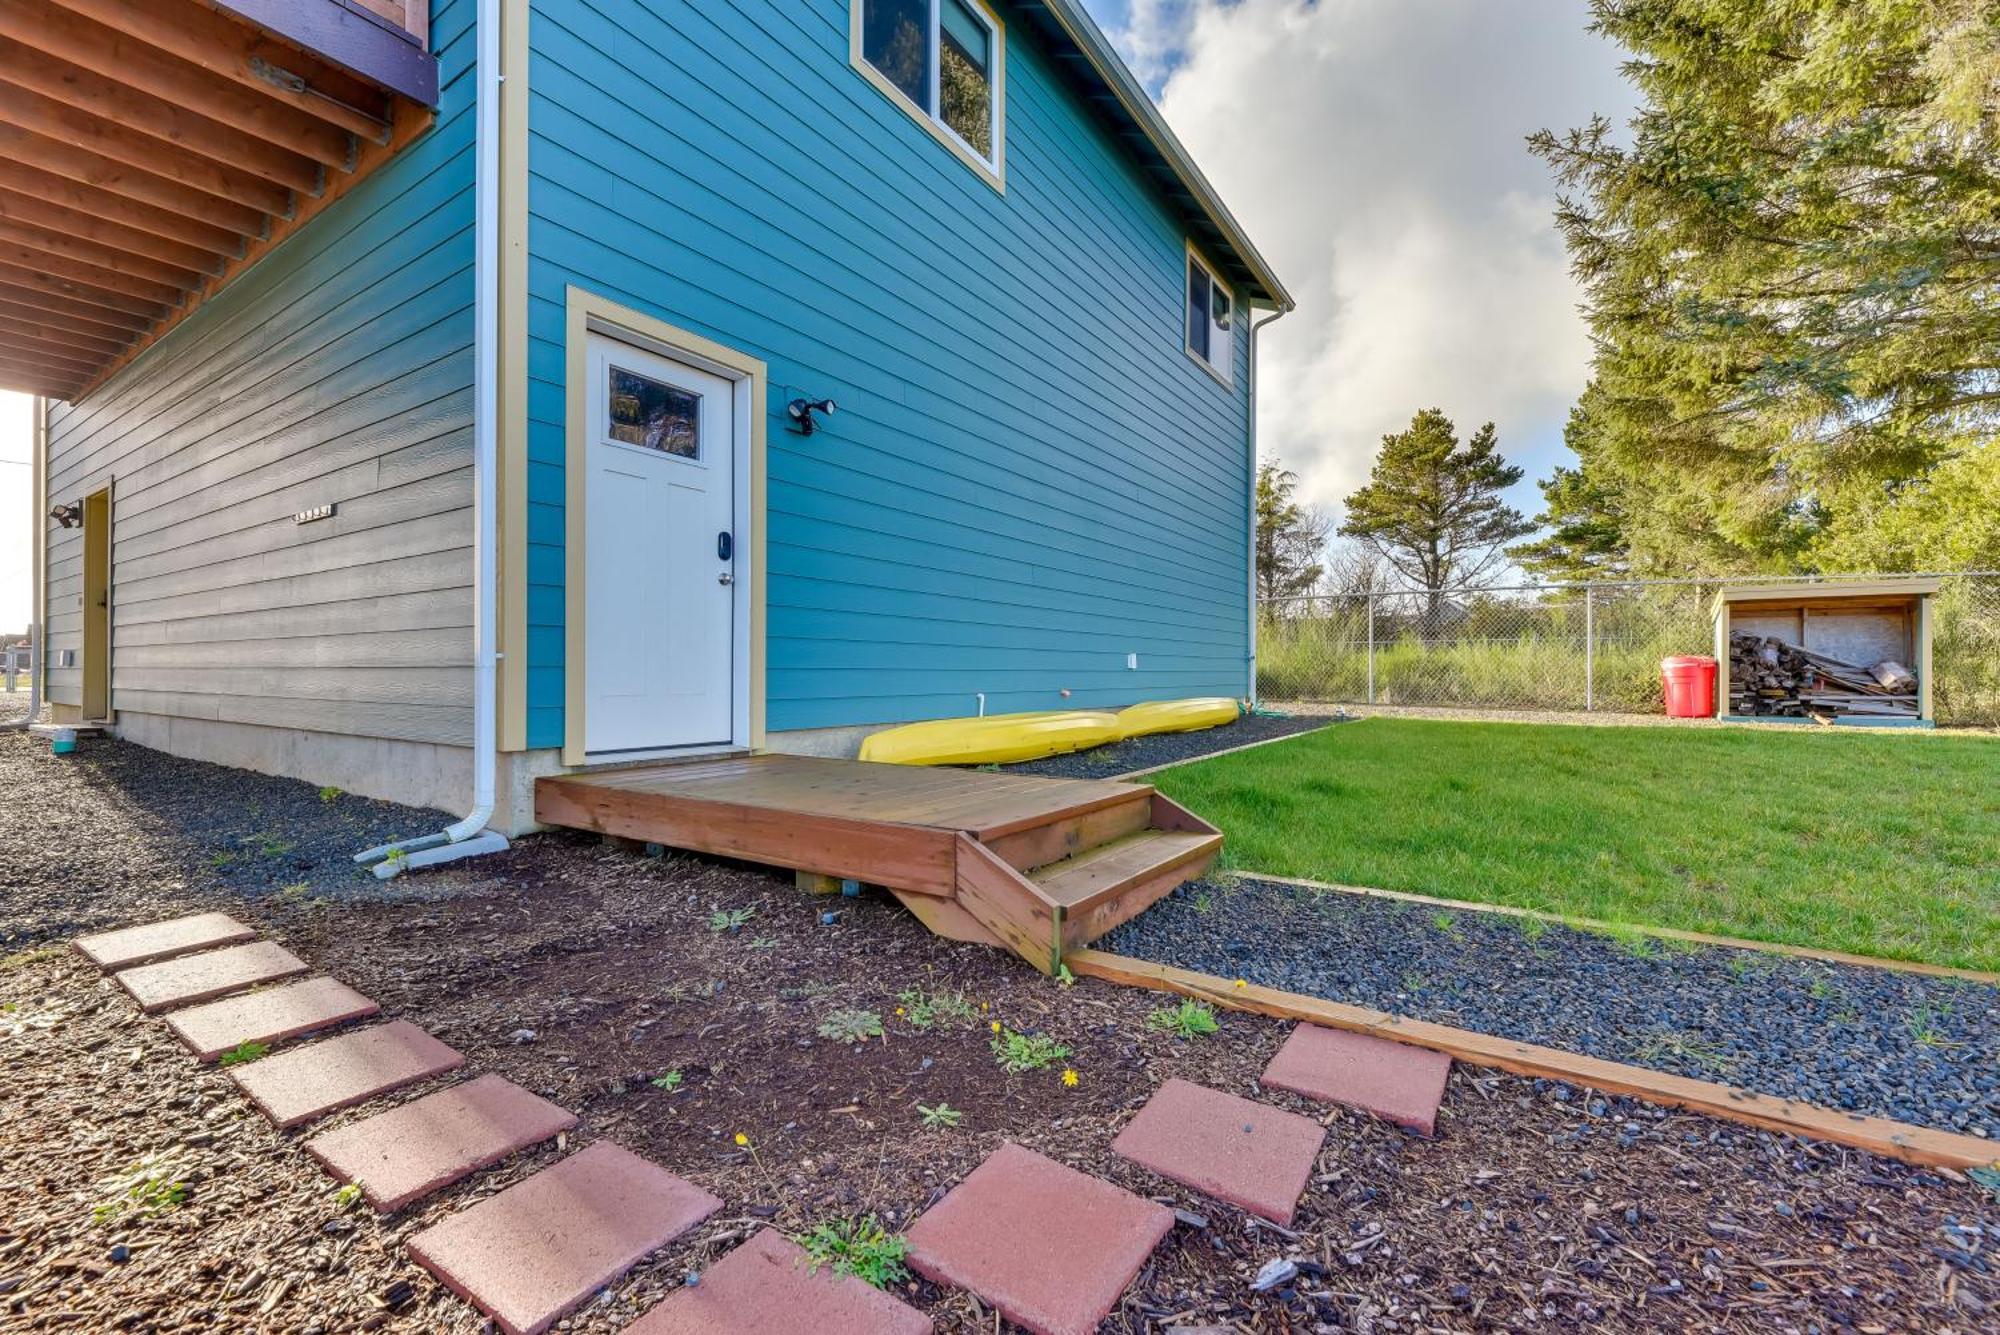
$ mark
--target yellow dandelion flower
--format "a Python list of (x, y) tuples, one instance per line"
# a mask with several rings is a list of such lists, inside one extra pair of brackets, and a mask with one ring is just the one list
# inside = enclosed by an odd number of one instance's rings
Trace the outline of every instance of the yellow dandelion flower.
[(897, 1007), (895, 1013), (896, 1015), (900, 1017), (906, 1014), (905, 1008), (901, 1007)]
[(735, 1144), (741, 1147), (747, 1147), (750, 1142), (746, 1134), (740, 1132), (735, 1134), (734, 1138)]
[(1240, 988), (1247, 988), (1247, 979), (1239, 978), (1234, 980), (1233, 987)]
[(1080, 1078), (1077, 1072), (1072, 1068), (1065, 1068), (1061, 1076), (1061, 1080), (1064, 1086), (1073, 1088), (1077, 1086)]
[(998, 1020), (990, 1022), (990, 1027), (993, 1033), (998, 1033), (1002, 1030), (1002, 1025)]

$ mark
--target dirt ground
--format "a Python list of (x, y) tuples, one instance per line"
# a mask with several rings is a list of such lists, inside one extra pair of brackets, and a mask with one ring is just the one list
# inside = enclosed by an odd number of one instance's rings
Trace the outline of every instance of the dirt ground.
[[(608, 1136), (724, 1198), (723, 1210), (610, 1288), (566, 1328), (610, 1332), (767, 1222), (796, 1235), (823, 1221), (868, 1214), (899, 1230), (1003, 1140), (1013, 1140), (1187, 1211), (1105, 1328), (1136, 1332), (1214, 1325), (1255, 1332), (1583, 1331), (1967, 1332), (2000, 1329), (1997, 1202), (1965, 1179), (1574, 1089), (1458, 1067), (1433, 1142), (1253, 1086), (1286, 1026), (1230, 1014), (1213, 1037), (1176, 1041), (1146, 1026), (1162, 998), (1087, 980), (1066, 988), (995, 952), (938, 940), (887, 899), (810, 899), (775, 874), (706, 859), (661, 857), (571, 834), (536, 836), (503, 855), (382, 885), (354, 872), (343, 856), (394, 819), (421, 830), (429, 817), (101, 742), (64, 761), (24, 737), (0, 741), (0, 1308), (0, 1328), (31, 1330), (478, 1331), (483, 1323), (403, 1254), (408, 1234), (556, 1158), (563, 1146), (521, 1156), (387, 1220), (341, 1201), (291, 1133), (279, 1133), (61, 943), (81, 931), (222, 907), (466, 1053), (465, 1077), (495, 1071), (580, 1113), (566, 1148)], [(1330, 1134), (1291, 1231), (1272, 1228), (1132, 1167), (1108, 1152), (1113, 1135), (1160, 1082), (1175, 1075), (1321, 1117)], [(988, 1050), (993, 1022), (1057, 1039), (1071, 1055), (1043, 1071), (1006, 1075)], [(946, 1331), (994, 1331), (996, 1318), (966, 1295), (916, 1283), (901, 1291)], [(839, 1007), (876, 1011), (886, 1034), (852, 1046), (818, 1032)], [(970, 1013), (918, 1029), (907, 990), (965, 1000)], [(1297, 1281), (1261, 1295), (1248, 1282), (1272, 1258), (1298, 1261)], [(955, 1129), (923, 1129), (917, 1104), (961, 1110)]]

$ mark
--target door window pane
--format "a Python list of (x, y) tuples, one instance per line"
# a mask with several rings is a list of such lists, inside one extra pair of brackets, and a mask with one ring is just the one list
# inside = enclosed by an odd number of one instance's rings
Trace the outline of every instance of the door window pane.
[(961, 0), (940, 0), (940, 119), (982, 158), (992, 158), (992, 33), (981, 19), (975, 16)]
[(862, 57), (917, 105), (928, 110), (930, 102), (929, 29), (929, 0), (862, 0)]
[(608, 375), (610, 436), (613, 440), (692, 459), (699, 457), (700, 395), (613, 365)]

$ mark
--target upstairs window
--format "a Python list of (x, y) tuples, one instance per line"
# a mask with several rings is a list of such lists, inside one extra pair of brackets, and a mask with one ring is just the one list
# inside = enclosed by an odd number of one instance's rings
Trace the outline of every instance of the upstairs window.
[(1233, 304), (1230, 292), (1190, 248), (1187, 255), (1187, 288), (1185, 327), (1187, 352), (1226, 386), (1231, 383), (1233, 364)]
[(853, 0), (852, 57), (855, 65), (923, 124), (936, 138), (998, 186), (1000, 182), (1004, 117), (1004, 33), (998, 18), (979, 0)]

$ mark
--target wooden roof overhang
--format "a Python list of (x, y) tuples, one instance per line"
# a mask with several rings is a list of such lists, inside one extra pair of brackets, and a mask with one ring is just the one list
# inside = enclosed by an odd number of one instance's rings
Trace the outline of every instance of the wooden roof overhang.
[(429, 126), (437, 98), (437, 66), (427, 47), (427, 0), (0, 0), (0, 387), (70, 401), (85, 395)]

